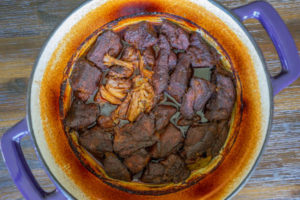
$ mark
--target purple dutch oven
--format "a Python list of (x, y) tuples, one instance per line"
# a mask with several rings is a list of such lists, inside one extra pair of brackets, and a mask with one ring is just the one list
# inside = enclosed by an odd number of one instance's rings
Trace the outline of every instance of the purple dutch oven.
[[(27, 117), (13, 127), (4, 134), (1, 140), (2, 155), (13, 180), (20, 191), (26, 199), (56, 199), (79, 198), (77, 194), (70, 189), (60, 180), (50, 166), (41, 149), (41, 145), (37, 138), (36, 132), (35, 117), (32, 116), (33, 102), (32, 98), (34, 90), (34, 84), (35, 76), (38, 72), (46, 50), (49, 49), (52, 42), (61, 30), (63, 26), (67, 25), (71, 19), (75, 20), (74, 16), (89, 12), (89, 6), (96, 4), (94, 0), (86, 3), (73, 12), (56, 30), (52, 35), (44, 47), (33, 70), (28, 92), (27, 113)], [(260, 1), (249, 4), (232, 10), (228, 10), (217, 3), (213, 1), (204, 1), (209, 4), (208, 9), (219, 9), (233, 20), (244, 33), (256, 51), (255, 53), (263, 60), (262, 54), (252, 38), (241, 22), (247, 19), (253, 18), (259, 20), (269, 35), (278, 53), (282, 66), (281, 72), (277, 76), (269, 78), (268, 76), (265, 83), (268, 93), (270, 103), (268, 103), (270, 109), (265, 132), (262, 139), (262, 146), (258, 149), (258, 153), (246, 174), (243, 175), (241, 179), (223, 198), (229, 198), (236, 194), (246, 182), (255, 168), (262, 153), (270, 128), (272, 113), (272, 91), (274, 96), (295, 81), (300, 75), (300, 60), (297, 49), (292, 37), (283, 21), (274, 8), (268, 3)], [(45, 165), (45, 170), (57, 187), (55, 191), (49, 193), (44, 191), (39, 185), (35, 179), (30, 169), (27, 164), (20, 146), (20, 140), (28, 134), (31, 135), (34, 142), (36, 151), (41, 161)], [(264, 73), (267, 74), (266, 69), (263, 69)], [(196, 4), (204, 4), (202, 1)], [(101, 6), (100, 3), (95, 6)], [(262, 61), (263, 64), (265, 68), (265, 63)]]

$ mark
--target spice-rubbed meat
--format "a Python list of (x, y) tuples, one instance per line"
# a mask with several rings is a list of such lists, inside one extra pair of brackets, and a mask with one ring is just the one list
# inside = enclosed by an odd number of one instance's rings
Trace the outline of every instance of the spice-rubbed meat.
[(231, 115), (233, 107), (235, 100), (235, 88), (231, 79), (231, 78), (225, 76), (220, 74), (216, 74), (215, 77), (217, 90), (206, 106), (207, 111), (205, 113), (206, 118), (211, 121), (226, 119), (228, 119)]
[(169, 71), (171, 71), (175, 69), (177, 62), (177, 58), (176, 54), (172, 51), (170, 51), (168, 62), (169, 67)]
[(107, 174), (112, 178), (126, 181), (130, 181), (131, 180), (131, 176), (128, 170), (125, 165), (121, 162), (117, 156), (113, 153), (107, 152), (109, 153), (105, 153), (105, 158), (103, 162), (104, 169)]
[(208, 81), (198, 78), (193, 78), (191, 81), (190, 86), (191, 86), (185, 96), (184, 96), (181, 108), (181, 112), (183, 116), (187, 119), (192, 119), (194, 115), (195, 112), (200, 111), (203, 109), (206, 103), (209, 99), (213, 93), (215, 89), (215, 86)]
[(165, 172), (165, 169), (163, 165), (159, 163), (155, 163), (151, 162), (152, 163), (149, 163), (141, 179), (142, 181), (143, 182), (148, 183), (152, 183), (156, 184), (163, 183), (163, 176)]
[(182, 97), (186, 91), (191, 74), (190, 62), (190, 58), (188, 55), (184, 54), (183, 54), (179, 56), (179, 60), (174, 71), (171, 76), (170, 81), (167, 92), (173, 97), (175, 98), (177, 102), (181, 103), (182, 99)]
[(97, 158), (102, 158), (105, 152), (111, 152), (113, 151), (112, 140), (112, 134), (107, 132), (104, 132), (102, 128), (98, 126), (96, 126), (89, 130), (86, 130), (84, 133), (79, 136), (79, 143), (87, 150), (91, 153)]
[(209, 123), (211, 124), (205, 124), (192, 127), (190, 127), (187, 133), (186, 138), (184, 144), (184, 149), (183, 154), (186, 158), (185, 162), (189, 164), (194, 163), (197, 159), (199, 157), (205, 152), (213, 145), (214, 141), (214, 137), (217, 131), (217, 124), (213, 123)]
[(202, 67), (213, 66), (218, 63), (219, 57), (219, 56), (214, 48), (211, 47), (202, 39), (200, 34), (196, 32), (195, 32), (191, 34), (190, 41), (190, 45), (192, 45), (188, 48), (187, 52), (191, 57), (191, 63), (193, 67)]
[(115, 66), (111, 67), (108, 73), (108, 76), (116, 78), (129, 78), (133, 73), (133, 71), (123, 67), (119, 66)]
[(194, 109), (196, 111), (202, 110), (208, 100), (211, 96), (215, 89), (215, 86), (208, 81), (198, 78), (196, 78), (191, 80), (191, 85), (195, 92), (195, 96)]
[(143, 175), (141, 180), (146, 183), (152, 183), (156, 184), (165, 183), (171, 182), (178, 183), (185, 180), (190, 174), (190, 172), (185, 165), (184, 161), (177, 155), (173, 154), (169, 155), (165, 160), (158, 162), (160, 163), (155, 163), (151, 162), (147, 167)]
[(218, 128), (216, 133), (215, 136), (215, 141), (212, 147), (212, 154), (213, 156), (217, 156), (219, 153), (219, 152), (223, 146), (226, 140), (228, 135), (229, 127), (228, 121), (224, 120), (223, 120), (218, 123), (217, 128)]
[(165, 36), (164, 35), (160, 35), (159, 38), (159, 45), (160, 49), (157, 60), (156, 59), (156, 64), (154, 68), (154, 73), (152, 82), (155, 92), (155, 93), (158, 97), (167, 87), (169, 78), (169, 66), (168, 66), (170, 50), (170, 46)]
[(78, 97), (80, 100), (85, 101), (89, 99), (89, 98), (97, 88), (100, 81), (101, 77), (102, 74), (100, 70), (95, 67), (91, 66), (87, 61), (84, 60), (80, 60), (75, 63), (70, 79), (70, 83), (76, 97)]
[(66, 117), (64, 121), (65, 125), (65, 126), (78, 130), (78, 129), (82, 129), (88, 126), (94, 122), (95, 122), (97, 117), (99, 113), (99, 109), (97, 105), (95, 104), (84, 104), (83, 102), (76, 100), (75, 102), (74, 100), (69, 111), (68, 112)]
[(122, 48), (122, 43), (121, 45), (120, 37), (115, 33), (111, 31), (107, 31), (103, 33), (97, 38), (97, 39), (96, 43), (88, 53), (87, 55), (87, 59), (96, 64), (99, 68), (104, 70), (108, 68), (103, 64), (103, 59), (105, 54), (107, 54), (114, 57), (118, 55), (120, 52)]
[(115, 130), (115, 134), (113, 147), (115, 152), (119, 154), (119, 156), (123, 157), (127, 157), (139, 149), (151, 146), (155, 143), (157, 142), (158, 138), (154, 133), (154, 116), (143, 114), (141, 114), (135, 123), (127, 124), (121, 128), (116, 128)]
[(124, 159), (124, 163), (130, 171), (131, 172), (134, 174), (135, 174), (143, 170), (144, 168), (148, 163), (150, 159), (150, 156), (148, 152), (144, 149), (141, 149), (135, 152), (130, 156)]
[(173, 48), (181, 50), (185, 50), (188, 48), (189, 44), (189, 36), (187, 32), (177, 25), (171, 22), (165, 20), (162, 24), (160, 29), (161, 33), (165, 34), (167, 37), (170, 43)]
[(172, 124), (169, 124), (168, 126), (163, 133), (160, 134), (160, 138), (159, 140), (154, 146), (151, 153), (153, 158), (162, 158), (167, 156), (171, 153), (175, 153), (182, 147), (182, 143), (184, 140), (184, 139), (181, 132)]
[(168, 156), (167, 159), (160, 162), (165, 168), (165, 172), (163, 178), (164, 182), (171, 182), (178, 183), (184, 181), (190, 174), (190, 172), (185, 165), (184, 161), (177, 155), (176, 154), (172, 154)]
[(114, 127), (114, 123), (111, 117), (109, 116), (99, 116), (97, 120), (97, 123), (101, 126), (99, 127), (105, 128), (105, 129)]
[(157, 34), (154, 29), (152, 25), (149, 23), (144, 21), (130, 26), (128, 27), (124, 34), (124, 40), (138, 49), (143, 49), (149, 47), (153, 45), (157, 42)]
[(155, 62), (155, 55), (154, 51), (152, 47), (148, 47), (143, 53), (142, 55), (144, 60), (145, 64), (152, 68), (154, 66)]
[(175, 107), (171, 106), (164, 105), (160, 105), (156, 107), (154, 111), (155, 119), (156, 119), (155, 124), (156, 130), (159, 131), (164, 128), (168, 125), (171, 117), (176, 113), (177, 109)]
[[(217, 50), (204, 39), (201, 33), (187, 29), (184, 25), (172, 20), (162, 19), (161, 22), (140, 21), (119, 29), (104, 30), (99, 36), (91, 48), (87, 47), (86, 52), (77, 59), (70, 77), (62, 83), (61, 89), (60, 106), (66, 113), (63, 121), (67, 136), (77, 136), (79, 148), (84, 148), (101, 163), (106, 174), (111, 178), (126, 181), (139, 181), (152, 184), (174, 184), (186, 181), (193, 170), (204, 168), (212, 159), (220, 154), (224, 146), (228, 137), (230, 126), (230, 118), (236, 98), (234, 78), (230, 70), (226, 70)], [(72, 101), (71, 106), (64, 100), (70, 89), (72, 93), (68, 100)], [(81, 159), (85, 157), (75, 154)]]
[(182, 104), (180, 110), (180, 111), (182, 115), (185, 119), (192, 119), (195, 113), (194, 110), (195, 94), (196, 91), (192, 88), (189, 88), (189, 89), (185, 95), (183, 99)]

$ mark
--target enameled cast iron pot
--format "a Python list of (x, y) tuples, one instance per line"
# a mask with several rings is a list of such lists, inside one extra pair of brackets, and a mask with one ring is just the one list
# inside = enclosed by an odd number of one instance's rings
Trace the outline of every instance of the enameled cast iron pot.
[[(68, 198), (83, 199), (177, 199), (222, 199), (229, 198), (239, 191), (255, 168), (260, 157), (270, 130), (273, 107), (273, 96), (286, 87), (300, 76), (300, 61), (295, 44), (283, 21), (274, 9), (267, 2), (255, 2), (233, 10), (228, 10), (212, 0), (117, 0), (96, 0), (87, 2), (76, 10), (56, 29), (43, 48), (33, 70), (28, 90), (27, 117), (3, 135), (1, 141), (2, 153), (10, 174), (15, 183), (26, 199), (64, 199)], [(239, 128), (231, 149), (216, 168), (202, 178), (183, 186), (179, 185), (170, 185), (165, 188), (148, 188), (122, 183), (116, 188), (108, 185), (87, 170), (79, 161), (70, 148), (59, 117), (59, 107), (60, 85), (66, 72), (64, 70), (74, 53), (89, 36), (96, 32), (99, 28), (112, 21), (121, 18), (122, 24), (130, 23), (131, 19), (140, 20), (154, 18), (164, 14), (180, 16), (195, 23), (206, 33), (217, 42), (229, 58), (231, 65), (239, 80), (240, 113), (238, 113), (240, 120), (238, 126), (233, 123), (231, 129)], [(267, 31), (275, 46), (282, 64), (282, 71), (278, 76), (270, 78), (261, 52), (241, 21), (249, 18), (258, 19)], [(48, 193), (43, 191), (34, 178), (26, 162), (20, 147), (20, 139), (27, 134), (31, 135), (34, 142), (36, 151), (47, 173), (57, 187), (55, 191)]]

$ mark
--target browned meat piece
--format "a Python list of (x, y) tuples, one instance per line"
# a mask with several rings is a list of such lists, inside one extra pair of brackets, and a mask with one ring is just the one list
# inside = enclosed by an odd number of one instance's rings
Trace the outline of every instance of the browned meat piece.
[(123, 67), (119, 66), (115, 66), (111, 67), (108, 73), (108, 76), (116, 78), (129, 78), (133, 73), (133, 71)]
[(171, 182), (178, 183), (187, 179), (190, 174), (190, 172), (185, 165), (184, 161), (177, 155), (173, 154), (170, 154), (165, 160), (158, 162), (160, 163), (155, 163), (151, 162), (147, 167), (143, 175), (141, 180), (146, 183), (152, 183), (156, 184), (165, 183), (169, 183)]
[(153, 147), (152, 151), (151, 151), (153, 159), (154, 158), (162, 158), (167, 156), (171, 153), (175, 153), (182, 147), (182, 143), (184, 140), (184, 139), (181, 133), (173, 124), (169, 124), (169, 125), (164, 132), (160, 134), (160, 138), (158, 142)]
[(195, 32), (191, 35), (190, 39), (191, 45), (188, 49), (187, 52), (191, 57), (191, 63), (193, 67), (203, 67), (212, 66), (216, 65), (219, 59), (219, 56), (217, 52), (214, 48), (209, 46), (202, 38), (200, 34), (196, 32)]
[(144, 168), (148, 163), (150, 159), (150, 156), (148, 152), (144, 149), (141, 149), (133, 153), (130, 157), (126, 158), (125, 157), (124, 163), (130, 171), (134, 174), (136, 174), (144, 169)]
[(76, 97), (78, 97), (80, 100), (85, 101), (89, 99), (89, 98), (97, 88), (101, 78), (101, 71), (99, 70), (95, 67), (91, 66), (88, 62), (83, 60), (80, 60), (75, 63), (70, 79), (70, 83)]
[(154, 51), (152, 47), (147, 48), (145, 51), (144, 51), (142, 55), (144, 59), (145, 64), (151, 67), (152, 68), (154, 66), (155, 62), (155, 55)]
[(186, 94), (183, 99), (183, 102), (181, 108), (181, 112), (183, 116), (187, 119), (192, 119), (195, 112), (202, 110), (214, 91), (215, 90), (215, 86), (208, 81), (198, 78), (193, 78), (191, 81), (190, 86), (191, 86)]
[(106, 128), (110, 128), (114, 127), (114, 123), (111, 117), (107, 116), (99, 116), (97, 120), (97, 123), (101, 126), (99, 127)]
[(184, 161), (177, 155), (173, 154), (171, 154), (171, 155), (167, 157), (167, 159), (160, 162), (165, 168), (165, 170), (163, 178), (164, 182), (171, 182), (178, 183), (183, 181), (190, 176), (190, 172), (185, 165)]
[(124, 40), (130, 44), (131, 44), (137, 48), (138, 49), (143, 49), (149, 47), (153, 45), (157, 42), (157, 35), (153, 27), (150, 23), (146, 22), (141, 22), (136, 24), (135, 24), (128, 27), (124, 34)]
[(181, 56), (180, 54), (179, 60), (174, 71), (171, 76), (170, 81), (167, 92), (173, 97), (180, 103), (181, 103), (182, 99), (182, 97), (186, 91), (191, 74), (190, 61), (189, 55), (183, 54)]
[(105, 158), (103, 162), (104, 169), (108, 176), (115, 179), (127, 181), (131, 181), (131, 176), (127, 168), (126, 167), (119, 159), (114, 153), (105, 153)]
[(194, 110), (195, 94), (195, 92), (193, 88), (189, 88), (188, 92), (187, 92), (183, 98), (182, 104), (180, 110), (180, 111), (182, 115), (185, 119), (192, 119), (195, 113)]
[(169, 78), (169, 69), (168, 65), (170, 49), (169, 43), (164, 35), (160, 35), (159, 38), (159, 45), (161, 50), (159, 52), (158, 57), (156, 61), (156, 64), (154, 68), (154, 75), (151, 77), (153, 78), (152, 82), (155, 92), (155, 93), (158, 97), (167, 87), (168, 82)]
[(120, 52), (122, 48), (122, 45), (119, 36), (115, 33), (111, 31), (106, 31), (99, 36), (95, 44), (92, 48), (88, 53), (87, 55), (87, 59), (96, 64), (99, 68), (103, 69), (107, 69), (107, 67), (103, 65), (103, 59), (105, 54), (109, 54), (111, 56), (117, 56)]
[(216, 81), (217, 91), (210, 100), (206, 106), (207, 111), (205, 113), (206, 118), (210, 121), (218, 120), (227, 119), (231, 116), (233, 106), (235, 102), (236, 95), (235, 93), (235, 89), (232, 80), (228, 77), (224, 76), (220, 74), (216, 74)]
[(189, 37), (188, 33), (183, 30), (182, 28), (177, 25), (173, 23), (168, 21), (164, 21), (161, 26), (161, 30), (160, 28), (161, 33), (165, 34), (167, 37), (170, 43), (173, 48), (181, 50), (185, 50), (188, 48), (189, 44)]
[(137, 49), (131, 46), (127, 46), (124, 50), (122, 57), (122, 60), (130, 62), (134, 62), (134, 61), (138, 60), (138, 54), (139, 54)]
[(177, 109), (175, 107), (171, 106), (164, 105), (160, 105), (155, 108), (154, 113), (156, 119), (155, 126), (156, 126), (156, 130), (158, 131), (164, 128), (168, 125), (170, 118), (176, 113)]
[(228, 121), (224, 120), (222, 121), (220, 121), (217, 126), (218, 130), (215, 135), (215, 140), (214, 144), (212, 148), (212, 155), (215, 156), (219, 154), (219, 152), (223, 146), (227, 138), (229, 129)]
[(63, 121), (65, 122), (65, 126), (78, 130), (88, 126), (94, 122), (95, 122), (97, 117), (99, 113), (99, 109), (97, 105), (95, 104), (84, 104), (83, 102), (76, 100), (72, 102), (72, 104), (70, 109), (67, 114), (66, 119)]
[(199, 157), (210, 148), (211, 148), (214, 143), (214, 135), (216, 134), (217, 130), (217, 124), (213, 123), (209, 123), (211, 124), (205, 124), (197, 126), (191, 127), (188, 130), (184, 144), (184, 148), (183, 155), (185, 155), (186, 160), (184, 161), (189, 164), (194, 163), (197, 159)]
[(195, 78), (191, 80), (191, 84), (192, 88), (195, 92), (195, 96), (194, 109), (195, 111), (199, 111), (203, 109), (206, 103), (211, 96), (215, 89), (215, 86), (208, 81), (203, 79), (197, 78)]
[(170, 51), (168, 63), (169, 67), (169, 71), (171, 71), (175, 69), (177, 62), (177, 58), (176, 54), (172, 51)]
[(114, 151), (118, 153), (121, 157), (127, 157), (139, 149), (151, 146), (155, 143), (157, 142), (158, 138), (154, 133), (154, 116), (143, 114), (141, 114), (135, 123), (127, 124), (121, 128), (116, 128), (115, 131), (114, 143), (113, 148), (114, 146)]
[(112, 140), (112, 134), (110, 133), (105, 132), (98, 126), (96, 126), (91, 129), (84, 132), (83, 134), (79, 136), (79, 143), (87, 150), (91, 153), (97, 158), (101, 159), (103, 156), (105, 152), (111, 152), (113, 151)]
[(165, 172), (165, 169), (163, 165), (159, 163), (155, 163), (151, 162), (147, 167), (141, 179), (142, 181), (143, 182), (148, 183), (152, 183), (156, 184), (163, 183), (163, 176)]

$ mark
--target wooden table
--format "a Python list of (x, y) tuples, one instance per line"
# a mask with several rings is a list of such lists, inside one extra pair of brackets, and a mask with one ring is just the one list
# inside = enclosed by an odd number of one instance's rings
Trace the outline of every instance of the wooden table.
[[(0, 138), (6, 130), (25, 116), (26, 96), (26, 90), (31, 70), (42, 46), (52, 30), (75, 8), (81, 4), (84, 0), (67, 0), (63, 1), (49, 0), (25, 0), (21, 1), (13, 0), (0, 0), (0, 7), (0, 127)], [(275, 108), (273, 125), (271, 135), (261, 161), (247, 184), (233, 199), (300, 199), (300, 78), (298, 80), (275, 97)], [(284, 20), (297, 43), (298, 49), (300, 49), (300, 0), (288, 0), (282, 1), (268, 0), (277, 10)], [(254, 20), (247, 20), (246, 25), (263, 51), (269, 69), (273, 75), (280, 70), (281, 66), (276, 52), (271, 41), (260, 24)], [(30, 139), (27, 137), (22, 140), (23, 150), (27, 160), (34, 174), (42, 186), (47, 190), (52, 190), (54, 186), (47, 177), (35, 155)], [(1, 156), (0, 157), (0, 199), (22, 199), (22, 196), (12, 181), (9, 175)], [(251, 2), (246, 0), (222, 0), (221, 3), (229, 8), (233, 8)]]

